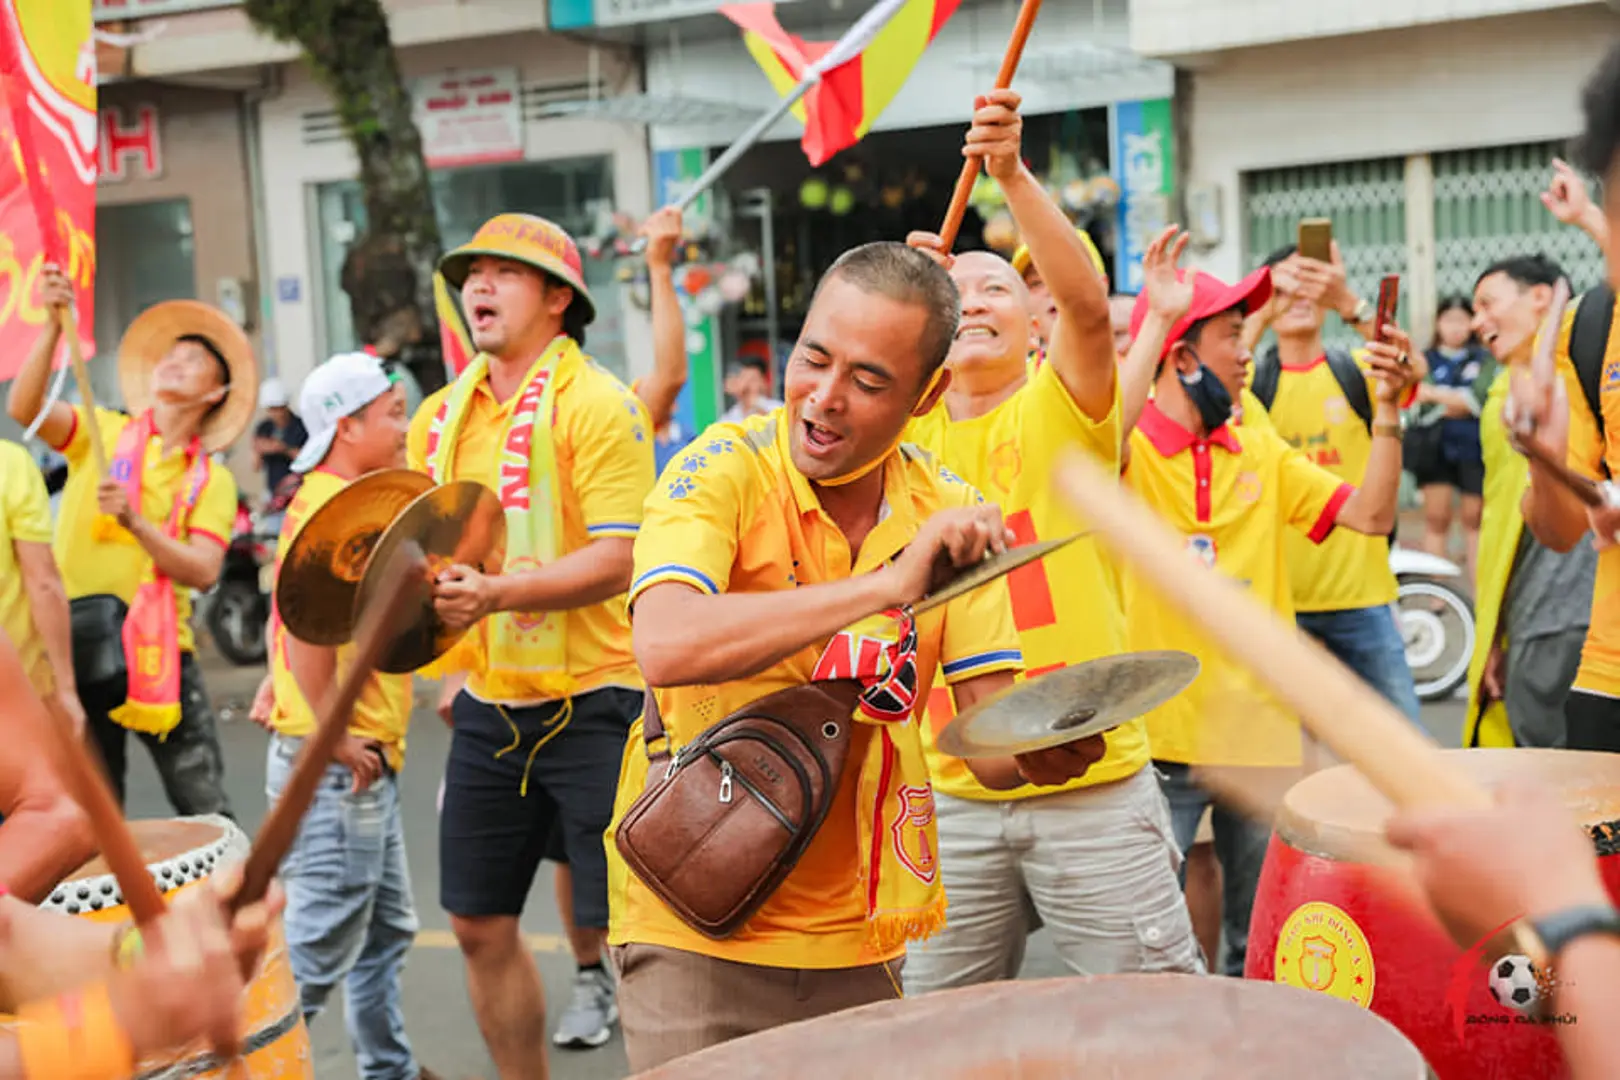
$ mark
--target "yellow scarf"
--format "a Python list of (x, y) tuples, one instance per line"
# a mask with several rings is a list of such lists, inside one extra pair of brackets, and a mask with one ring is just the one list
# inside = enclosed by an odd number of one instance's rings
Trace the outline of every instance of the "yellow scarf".
[(1491, 385), (1480, 417), (1480, 434), (1485, 468), (1482, 517), (1477, 550), (1475, 593), (1476, 643), (1467, 678), (1470, 694), (1462, 735), (1462, 747), (1513, 747), (1515, 743), (1506, 707), (1498, 700), (1481, 711), (1482, 680), (1485, 664), (1497, 634), (1502, 608), (1524, 526), (1520, 502), (1530, 480), (1527, 461), (1511, 448), (1501, 414), (1508, 392), (1511, 368), (1503, 365)]
[[(507, 526), (505, 571), (516, 572), (548, 565), (561, 556), (562, 526), (553, 431), (557, 387), (584, 363), (583, 353), (572, 339), (559, 334), (529, 369), (484, 482), (499, 495)], [(494, 700), (544, 701), (570, 697), (577, 683), (568, 672), (564, 612), (503, 612), (487, 618), (478, 631), (482, 638), (484, 691)], [(449, 479), (458, 439), (473, 394), (488, 374), (488, 357), (481, 353), (461, 372), (430, 426), (426, 456), (430, 474), (437, 484)], [(431, 678), (472, 668), (480, 657), (472, 634), (423, 673)]]

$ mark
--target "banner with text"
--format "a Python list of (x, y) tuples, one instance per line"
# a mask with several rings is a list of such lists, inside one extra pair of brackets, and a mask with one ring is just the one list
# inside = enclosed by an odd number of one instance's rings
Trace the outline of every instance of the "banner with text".
[(1170, 224), (1174, 181), (1174, 153), (1171, 102), (1167, 98), (1147, 101), (1121, 102), (1114, 107), (1114, 172), (1121, 191), (1118, 209), (1114, 283), (1117, 291), (1135, 294), (1143, 289), (1142, 257), (1155, 236)]
[(515, 68), (454, 72), (413, 81), (413, 109), (421, 137), (424, 156), (429, 168), (435, 169), (523, 160), (524, 142), (520, 78)]

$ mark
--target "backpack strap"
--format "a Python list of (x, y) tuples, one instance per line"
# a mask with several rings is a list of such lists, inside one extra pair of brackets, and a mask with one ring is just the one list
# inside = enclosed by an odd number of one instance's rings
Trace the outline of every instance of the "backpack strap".
[(1585, 293), (1578, 302), (1569, 340), (1569, 354), (1591, 413), (1594, 419), (1600, 439), (1604, 438), (1604, 420), (1601, 404), (1601, 381), (1616, 301), (1616, 293), (1606, 281)]
[(1350, 407), (1370, 432), (1372, 423), (1373, 409), (1365, 375), (1351, 354), (1339, 348), (1328, 348), (1326, 352), (1326, 360)]
[(1280, 368), (1279, 352), (1273, 345), (1261, 355), (1256, 362), (1250, 390), (1268, 411), (1272, 408), (1278, 387)]

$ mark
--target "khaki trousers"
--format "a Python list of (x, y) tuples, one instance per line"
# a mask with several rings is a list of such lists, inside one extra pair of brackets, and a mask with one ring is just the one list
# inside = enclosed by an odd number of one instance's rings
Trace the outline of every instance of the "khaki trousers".
[(757, 1032), (867, 1004), (897, 999), (902, 959), (876, 965), (837, 969), (794, 969), (750, 965), (661, 946), (633, 943), (609, 949), (618, 978), (618, 1006), (631, 1073), (640, 1073), (697, 1051)]

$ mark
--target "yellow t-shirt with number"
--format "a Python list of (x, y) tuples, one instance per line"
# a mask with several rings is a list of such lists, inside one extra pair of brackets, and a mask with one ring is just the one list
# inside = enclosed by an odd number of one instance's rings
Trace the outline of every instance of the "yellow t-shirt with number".
[[(813, 487), (778, 448), (776, 426), (785, 414), (780, 409), (742, 424), (714, 424), (671, 462), (647, 502), (645, 523), (637, 540), (631, 602), (654, 585), (675, 582), (707, 594), (780, 592), (872, 572), (890, 561), (934, 512), (979, 502), (977, 492), (943, 471), (929, 453), (904, 443), (883, 467), (886, 511), (853, 558), (845, 535), (821, 507)], [(609, 830), (610, 942), (653, 944), (743, 963), (775, 967), (829, 969), (881, 963), (905, 951), (879, 952), (870, 942), (862, 867), (857, 866), (859, 776), (873, 728), (855, 722), (848, 767), (823, 825), (788, 877), (745, 927), (727, 940), (710, 940), (685, 925), (622, 863)], [(918, 720), (938, 666), (951, 684), (1021, 665), (1005, 584), (993, 582), (917, 619)], [(686, 745), (710, 725), (763, 695), (811, 681), (827, 643), (812, 644), (752, 677), (714, 685), (656, 689), (661, 718), (674, 746)], [(614, 817), (617, 822), (645, 788), (649, 760), (639, 718), (626, 744)], [(859, 630), (839, 633), (852, 651), (892, 645), (897, 624), (863, 619)]]
[(23, 446), (9, 441), (0, 441), (0, 626), (17, 651), (33, 685), (38, 692), (45, 693), (53, 686), (40, 634), (34, 624), (30, 602), (14, 547), (18, 543), (51, 544), (52, 524), (48, 497), (43, 474)]
[[(1005, 520), (1021, 545), (1084, 531), (1089, 527), (1058, 495), (1052, 479), (1062, 455), (1078, 447), (1112, 470), (1119, 471), (1122, 438), (1118, 381), (1113, 406), (1103, 421), (1093, 421), (1079, 409), (1051, 364), (1042, 364), (1024, 386), (986, 415), (966, 420), (951, 420), (943, 402), (908, 426), (907, 439), (931, 451), (944, 465), (1001, 507)], [(1118, 592), (1118, 574), (1094, 537), (1085, 537), (1007, 576), (1028, 678), (1125, 651), (1125, 628)], [(961, 760), (937, 752), (932, 739), (956, 714), (949, 688), (942, 685), (930, 696), (925, 729), (937, 789), (955, 797), (989, 801), (1007, 801), (1111, 782), (1137, 773), (1150, 759), (1145, 726), (1134, 720), (1106, 733), (1107, 755), (1081, 777), (1059, 788), (1028, 785), (1011, 791), (993, 791), (980, 784)]]
[[(1344, 482), (1357, 486), (1363, 481), (1372, 447), (1371, 433), (1350, 405), (1325, 355), (1304, 366), (1283, 365), (1278, 375), (1276, 395), (1268, 412), (1274, 428), (1285, 441)], [(1397, 584), (1389, 563), (1388, 539), (1339, 530), (1318, 546), (1298, 535), (1290, 536), (1286, 548), (1296, 611), (1327, 612), (1387, 605), (1396, 600)], [(1368, 375), (1368, 398), (1376, 401), (1377, 381)], [(1355, 353), (1356, 362), (1366, 371), (1365, 352)]]
[[(1333, 534), (1337, 515), (1355, 489), (1293, 449), (1265, 425), (1223, 426), (1207, 439), (1198, 439), (1149, 403), (1133, 433), (1126, 481), (1186, 542), (1188, 555), (1210, 569), (1243, 583), (1256, 598), (1288, 621), (1295, 615), (1283, 548), (1290, 533), (1317, 544)], [(1126, 617), (1131, 650), (1181, 650), (1199, 658), (1202, 671), (1185, 691), (1145, 717), (1154, 758), (1169, 762), (1236, 765), (1288, 765), (1300, 760), (1298, 722), (1244, 669), (1127, 567), (1124, 572)]]
[[(553, 430), (558, 481), (556, 491), (562, 506), (561, 553), (568, 554), (606, 537), (635, 538), (641, 525), (642, 506), (655, 480), (653, 449), (644, 406), (620, 381), (594, 363), (586, 363), (558, 382)], [(579, 694), (613, 685), (639, 691), (645, 686), (632, 654), (626, 602), (622, 594), (598, 604), (568, 610), (565, 629), (568, 673), (577, 680)], [(472, 393), (447, 480), (474, 480), (498, 491), (495, 475), (501, 439), (520, 394), (498, 403), (486, 379)], [(450, 387), (445, 387), (425, 400), (412, 421), (408, 435), (409, 467), (426, 474), (428, 430)], [(471, 629), (465, 640), (481, 651), (490, 624), (487, 619)], [(473, 696), (484, 697), (482, 674), (474, 667), (466, 685)], [(521, 706), (534, 702), (502, 702)]]
[[(355, 707), (348, 730), (356, 737), (374, 739), (383, 744), (390, 765), (396, 772), (403, 767), (407, 731), (413, 702), (413, 676), (376, 673), (366, 681)], [(273, 609), (271, 619), (271, 669), (275, 699), (272, 722), (278, 733), (298, 739), (314, 733), (317, 721), (290, 668), (288, 632)], [(321, 467), (306, 474), (286, 513), (276, 552), (275, 573), (278, 582), (283, 559), (302, 527), (318, 509), (345, 488), (348, 482)], [(353, 643), (339, 647), (334, 681), (341, 680), (353, 662), (356, 647)]]
[[(149, 554), (115, 519), (99, 512), (96, 475), (84, 408), (75, 405), (71, 430), (66, 442), (54, 448), (68, 459), (69, 474), (62, 492), (54, 549), (69, 599), (101, 594), (116, 595), (129, 604), (153, 562)], [(183, 447), (165, 454), (161, 438), (153, 434), (146, 447), (140, 515), (160, 528), (166, 528), (186, 475), (187, 457)], [(200, 537), (227, 547), (237, 510), (237, 484), (228, 469), (215, 463), (209, 470), (209, 476), (180, 536), (186, 541)], [(127, 415), (97, 408), (96, 418), (109, 464), (116, 453), (119, 437), (132, 419)], [(191, 589), (176, 585), (179, 649), (190, 652), (195, 645), (191, 622)]]

